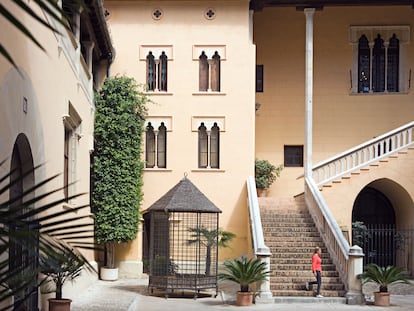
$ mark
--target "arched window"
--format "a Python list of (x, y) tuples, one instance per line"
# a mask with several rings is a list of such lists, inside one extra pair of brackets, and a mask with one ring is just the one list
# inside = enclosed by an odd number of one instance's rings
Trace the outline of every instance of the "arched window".
[(397, 39), (395, 34), (389, 39), (389, 44), (387, 52), (387, 90), (391, 92), (399, 92), (398, 84), (399, 86), (399, 40)]
[(168, 58), (164, 51), (163, 51), (160, 56), (159, 61), (159, 77), (158, 81), (159, 85), (159, 90), (162, 91), (167, 91), (167, 68)]
[(146, 128), (146, 151), (145, 155), (146, 165), (147, 168), (151, 168), (155, 167), (155, 136), (154, 129), (150, 122), (149, 122)]
[(150, 121), (146, 128), (146, 146), (145, 148), (146, 168), (166, 168), (166, 162), (167, 150), (166, 146), (167, 140), (167, 129), (163, 121), (160, 125), (156, 130)]
[(204, 124), (205, 123), (201, 123), (200, 127), (198, 129), (198, 141), (199, 157), (199, 161), (198, 159), (199, 164), (198, 167), (201, 168), (207, 168), (208, 166), (208, 142), (207, 129)]
[(156, 86), (156, 82), (155, 75), (156, 69), (155, 60), (153, 55), (150, 51), (146, 59), (147, 65), (147, 84), (148, 90), (153, 91), (155, 90)]
[(166, 168), (166, 156), (167, 136), (167, 131), (166, 127), (162, 121), (161, 124), (158, 129), (157, 140), (157, 166), (160, 168)]
[(353, 48), (354, 61), (351, 76), (352, 91), (360, 93), (404, 92), (408, 90), (409, 83), (405, 83), (407, 76), (406, 72), (399, 70), (407, 64), (404, 56), (401, 60), (401, 55), (405, 55), (407, 45), (409, 36), (409, 27), (401, 26), (356, 26), (351, 28), (351, 41)]
[(216, 123), (213, 124), (215, 125), (211, 128), (210, 141), (210, 164), (211, 168), (219, 169), (219, 138), (220, 130)]
[(384, 92), (385, 88), (385, 50), (384, 41), (378, 33), (376, 40), (375, 38), (374, 43), (372, 59), (372, 88), (373, 92)]
[(208, 168), (219, 169), (219, 141), (220, 129), (216, 122), (209, 130), (205, 125), (203, 121), (198, 129), (198, 138), (199, 160), (199, 168)]
[(199, 58), (199, 91), (202, 92), (206, 92), (208, 91), (208, 87), (209, 81), (208, 83), (209, 75), (209, 67), (208, 63), (207, 56), (204, 51), (203, 51)]
[(150, 50), (146, 58), (146, 62), (147, 74), (146, 79), (148, 91), (167, 91), (168, 57), (164, 50), (159, 57), (160, 58), (156, 58)]
[(216, 50), (212, 58), (211, 71), (211, 88), (213, 92), (220, 92), (220, 56)]
[(204, 50), (201, 54), (199, 57), (199, 91), (202, 92), (212, 91), (215, 92), (220, 92), (220, 67), (221, 57), (217, 51), (214, 52), (211, 59), (209, 59)]
[(370, 51), (368, 39), (363, 34), (359, 40), (358, 49), (358, 92), (369, 92), (370, 88)]

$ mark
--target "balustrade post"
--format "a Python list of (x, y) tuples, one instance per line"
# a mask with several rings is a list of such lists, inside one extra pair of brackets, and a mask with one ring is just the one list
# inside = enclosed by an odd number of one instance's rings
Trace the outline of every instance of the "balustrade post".
[(363, 271), (363, 260), (364, 254), (362, 248), (354, 244), (349, 250), (348, 271), (348, 290), (346, 294), (347, 304), (353, 305), (360, 304), (364, 304), (365, 300), (364, 296), (362, 292), (362, 287), (360, 278), (358, 277)]
[[(268, 276), (265, 280), (258, 283), (258, 287), (257, 289), (258, 295), (255, 299), (256, 303), (272, 303), (274, 302), (273, 297), (273, 295), (270, 289), (270, 276)], [(270, 260), (271, 254), (269, 248), (264, 248), (266, 249), (260, 249), (258, 253), (256, 253), (257, 258), (260, 258), (262, 262), (266, 262), (267, 268), (268, 266), (268, 271), (270, 271)]]

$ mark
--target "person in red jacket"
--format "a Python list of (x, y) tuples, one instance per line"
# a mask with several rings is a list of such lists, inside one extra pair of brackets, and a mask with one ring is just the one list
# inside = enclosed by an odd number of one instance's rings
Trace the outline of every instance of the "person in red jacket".
[(322, 266), (321, 253), (321, 249), (320, 247), (316, 247), (314, 253), (312, 257), (312, 271), (315, 276), (316, 280), (317, 281), (306, 282), (305, 284), (306, 290), (309, 290), (310, 286), (316, 284), (317, 284), (317, 288), (316, 295), (317, 298), (321, 298), (323, 297), (320, 293), (321, 285), (322, 281), (321, 278)]

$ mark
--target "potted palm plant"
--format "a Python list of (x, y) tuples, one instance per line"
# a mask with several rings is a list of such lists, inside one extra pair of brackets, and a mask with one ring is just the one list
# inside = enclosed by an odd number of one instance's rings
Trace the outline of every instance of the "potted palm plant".
[(240, 284), (240, 291), (237, 292), (237, 297), (236, 304), (239, 306), (247, 306), (252, 304), (253, 300), (253, 294), (255, 293), (250, 290), (250, 284), (260, 281), (266, 280), (269, 274), (269, 270), (266, 263), (260, 260), (260, 258), (254, 258), (248, 259), (243, 256), (243, 257), (230, 260), (224, 262), (224, 272), (218, 274), (218, 278), (220, 281), (227, 280)]
[(256, 187), (258, 191), (258, 196), (263, 196), (266, 192), (272, 183), (273, 184), (280, 175), (280, 174), (283, 169), (283, 165), (276, 166), (271, 163), (267, 160), (255, 159), (255, 177)]
[(390, 294), (388, 290), (388, 286), (392, 284), (399, 283), (403, 283), (410, 284), (408, 280), (406, 272), (402, 268), (393, 266), (381, 267), (374, 263), (366, 265), (365, 270), (359, 277), (362, 279), (362, 284), (373, 282), (379, 284), (379, 291), (374, 293), (374, 304), (378, 306), (390, 306)]
[(42, 272), (46, 277), (46, 281), (54, 283), (53, 288), (48, 292), (55, 292), (55, 298), (49, 298), (49, 311), (69, 311), (70, 309), (71, 299), (63, 298), (62, 289), (66, 281), (73, 281), (80, 276), (83, 269), (94, 271), (94, 269), (79, 251), (62, 241), (58, 241), (51, 239), (45, 243), (46, 248), (52, 248), (56, 251), (52, 252), (48, 251), (42, 252), (39, 260), (39, 264)]

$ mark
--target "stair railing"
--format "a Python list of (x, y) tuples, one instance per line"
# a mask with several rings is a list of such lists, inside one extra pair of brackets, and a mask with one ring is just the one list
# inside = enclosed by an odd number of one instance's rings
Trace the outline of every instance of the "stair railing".
[(318, 186), (312, 178), (305, 178), (305, 200), (311, 215), (313, 219), (333, 261), (337, 268), (340, 278), (345, 286), (345, 290), (349, 290), (348, 281), (349, 251), (350, 247), (335, 219), (331, 213), (324, 199), (319, 190)]
[[(266, 263), (268, 271), (270, 271), (270, 259), (271, 255), (270, 248), (265, 245), (263, 230), (259, 205), (257, 195), (256, 185), (254, 177), (249, 176), (247, 180), (248, 199), (249, 217), (250, 227), (252, 239), (253, 249), (253, 253), (257, 258), (261, 258), (262, 261)], [(270, 302), (272, 298), (272, 294), (270, 290), (270, 276), (264, 281), (260, 282), (259, 295), (257, 298), (257, 302)]]
[(312, 170), (313, 177), (317, 185), (320, 186), (328, 183), (343, 176), (351, 173), (363, 167), (404, 149), (414, 144), (413, 135), (414, 122), (411, 122), (387, 133), (368, 141), (326, 160), (315, 165)]

